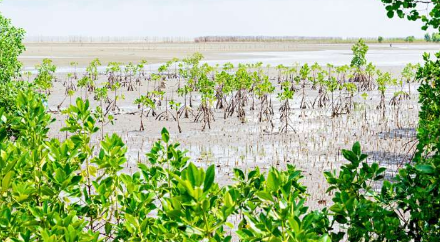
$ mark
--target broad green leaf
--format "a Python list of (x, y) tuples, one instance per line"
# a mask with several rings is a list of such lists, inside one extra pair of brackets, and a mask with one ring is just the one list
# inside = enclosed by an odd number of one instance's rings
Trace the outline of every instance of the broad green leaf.
[(268, 191), (273, 192), (278, 190), (280, 185), (280, 181), (278, 176), (275, 172), (271, 170), (268, 175), (266, 183)]
[(388, 18), (393, 18), (394, 16), (394, 11), (390, 10), (392, 11), (388, 11), (387, 14)]
[(353, 153), (357, 156), (360, 156), (361, 154), (361, 147), (359, 142), (358, 142), (354, 143), (354, 144), (352, 148)]
[(162, 140), (166, 143), (170, 142), (169, 141), (169, 133), (167, 129), (165, 128), (163, 128), (161, 132)]
[(13, 171), (10, 171), (3, 177), (2, 182), (2, 192), (4, 192), (8, 190), (9, 189), (9, 185), (12, 177), (14, 173)]
[(224, 202), (226, 207), (231, 208), (234, 206), (234, 202), (231, 195), (230, 195), (229, 191), (225, 193), (224, 198)]
[(424, 164), (419, 164), (421, 165), (416, 165), (416, 170), (425, 174), (429, 174), (430, 175), (435, 173), (435, 169), (432, 165)]
[(257, 193), (256, 191), (256, 195), (261, 199), (266, 200), (273, 202), (274, 202), (273, 196), (270, 193), (262, 191), (258, 191)]
[(214, 181), (215, 177), (215, 167), (216, 166), (212, 165), (207, 169), (205, 177), (203, 190), (204, 192), (208, 191), (211, 187)]

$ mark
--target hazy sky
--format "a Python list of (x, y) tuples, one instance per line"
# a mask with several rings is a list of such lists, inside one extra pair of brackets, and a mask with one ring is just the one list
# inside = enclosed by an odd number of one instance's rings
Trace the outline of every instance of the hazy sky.
[(62, 36), (75, 35), (98, 36), (175, 36), (190, 37), (208, 35), (267, 35), (310, 36), (373, 37), (380, 36), (388, 37), (413, 35), (418, 36), (423, 36), (424, 32), (420, 30), (421, 23), (397, 19), (387, 19), (385, 10), (380, 0), (4, 0), (0, 5), (0, 12), (13, 20), (15, 25), (25, 28), (29, 36)]

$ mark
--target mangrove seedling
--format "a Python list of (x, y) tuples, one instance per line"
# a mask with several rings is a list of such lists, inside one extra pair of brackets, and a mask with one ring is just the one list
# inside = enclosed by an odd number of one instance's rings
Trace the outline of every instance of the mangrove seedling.
[(48, 59), (43, 59), (43, 60), (42, 64), (36, 66), (38, 73), (34, 81), (35, 84), (39, 90), (47, 94), (50, 94), (50, 90), (53, 86), (53, 82), (55, 79), (56, 66), (53, 64), (52, 60)]
[(148, 111), (146, 115), (148, 118), (148, 114), (151, 110), (153, 116), (155, 116), (154, 109), (155, 111), (155, 103), (151, 97), (152, 96), (149, 92), (147, 95), (143, 95), (135, 100), (134, 104), (137, 104), (139, 109), (140, 109), (140, 131), (144, 131), (144, 126), (143, 119), (145, 110), (148, 109)]
[(291, 109), (289, 101), (293, 99), (294, 95), (294, 91), (291, 88), (291, 83), (288, 81), (284, 81), (281, 86), (282, 90), (281, 89), (281, 93), (278, 94), (278, 98), (282, 104), (280, 108), (279, 107), (280, 115), (280, 119), (282, 126), (279, 132), (283, 132), (287, 133), (290, 126), (295, 133), (296, 133), (295, 129), (293, 127), (290, 123), (291, 122), (290, 117), (290, 113)]

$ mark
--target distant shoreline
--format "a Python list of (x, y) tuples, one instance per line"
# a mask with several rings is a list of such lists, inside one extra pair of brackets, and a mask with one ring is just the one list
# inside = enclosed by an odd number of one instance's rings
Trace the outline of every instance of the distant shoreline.
[[(123, 37), (101, 36), (28, 36), (24, 38), (24, 43), (95, 43), (99, 44), (102, 43), (131, 43), (146, 44), (173, 43), (177, 44), (190, 43), (259, 43), (311, 43), (355, 43), (360, 38), (364, 39), (367, 43), (379, 43), (378, 38), (368, 37), (313, 37), (291, 36), (204, 36), (192, 38), (190, 37), (135, 37), (129, 36)], [(382, 43), (408, 43), (405, 37), (392, 37), (390, 38), (383, 38)], [(412, 43), (428, 43), (423, 39), (415, 38)]]
[[(338, 52), (351, 53), (351, 43), (275, 42), (209, 42), (205, 43), (25, 43), (26, 51), (19, 57), (25, 67), (33, 67), (38, 64), (45, 58), (49, 58), (53, 60), (54, 64), (60, 67), (67, 67), (71, 66), (71, 62), (76, 62), (79, 67), (86, 67), (90, 62), (96, 58), (100, 59), (101, 63), (104, 65), (114, 61), (126, 64), (130, 62), (135, 63), (145, 60), (150, 64), (164, 63), (174, 58), (182, 59), (196, 52), (201, 52), (204, 56), (206, 61), (225, 61), (241, 59), (243, 63), (252, 59), (262, 59), (257, 53), (280, 52), (284, 53), (288, 52), (307, 53), (312, 57), (314, 52), (319, 51), (334, 51)], [(421, 56), (420, 50), (433, 51), (439, 51), (440, 45), (416, 42), (411, 44), (393, 42), (392, 49), (389, 43), (370, 43), (370, 49), (374, 54), (374, 50), (379, 51), (388, 51), (391, 49), (403, 51), (409, 50), (417, 51), (417, 56)], [(265, 53), (263, 58), (268, 59)], [(294, 64), (294, 60), (288, 62)], [(327, 62), (333, 62), (331, 59)]]

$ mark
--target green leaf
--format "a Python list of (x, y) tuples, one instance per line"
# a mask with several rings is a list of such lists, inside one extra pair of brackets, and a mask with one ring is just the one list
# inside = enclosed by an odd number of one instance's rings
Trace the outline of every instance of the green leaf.
[(226, 207), (231, 208), (234, 206), (234, 202), (231, 195), (230, 196), (229, 190), (227, 193), (226, 191), (224, 198), (224, 202)]
[(300, 226), (297, 220), (295, 218), (290, 220), (291, 224), (292, 227), (295, 233), (296, 234), (300, 234)]
[(245, 178), (244, 172), (241, 170), (237, 168), (234, 168), (234, 173), (235, 177), (241, 180), (244, 180)]
[(343, 211), (342, 205), (338, 204), (335, 204), (330, 207), (330, 211), (332, 211), (338, 214), (343, 213), (344, 209)]
[(212, 165), (207, 169), (203, 187), (203, 191), (205, 192), (209, 190), (211, 187), (214, 181), (215, 175), (215, 167), (216, 166)]
[(268, 191), (277, 191), (279, 189), (280, 183), (279, 179), (278, 174), (277, 174), (272, 170), (271, 170), (268, 175), (267, 180), (266, 182)]
[(343, 155), (345, 159), (346, 159), (352, 163), (356, 163), (358, 162), (358, 158), (357, 157), (353, 151), (343, 149), (342, 152)]
[(327, 234), (323, 235), (320, 239), (319, 242), (331, 242), (332, 241), (330, 237), (331, 236), (329, 236)]
[(435, 169), (432, 165), (424, 164), (422, 165), (416, 165), (416, 170), (422, 173), (427, 174), (433, 174), (435, 173)]
[(359, 142), (357, 142), (353, 145), (352, 149), (353, 153), (357, 156), (360, 156), (361, 154), (361, 147)]
[(166, 143), (170, 142), (169, 141), (169, 133), (167, 129), (165, 128), (163, 128), (161, 132), (162, 138), (162, 140)]
[(388, 18), (393, 18), (394, 16), (394, 11), (390, 10), (392, 11), (388, 11), (387, 14)]
[(187, 175), (188, 179), (193, 187), (197, 186), (199, 174), (198, 174), (199, 172), (196, 166), (192, 163), (190, 163), (187, 169)]
[(2, 182), (2, 192), (4, 192), (8, 190), (9, 189), (9, 185), (12, 177), (14, 173), (13, 171), (10, 171), (3, 177)]
[(274, 200), (271, 194), (267, 192), (261, 191), (257, 192), (256, 191), (256, 196), (263, 200), (266, 200), (274, 202)]

